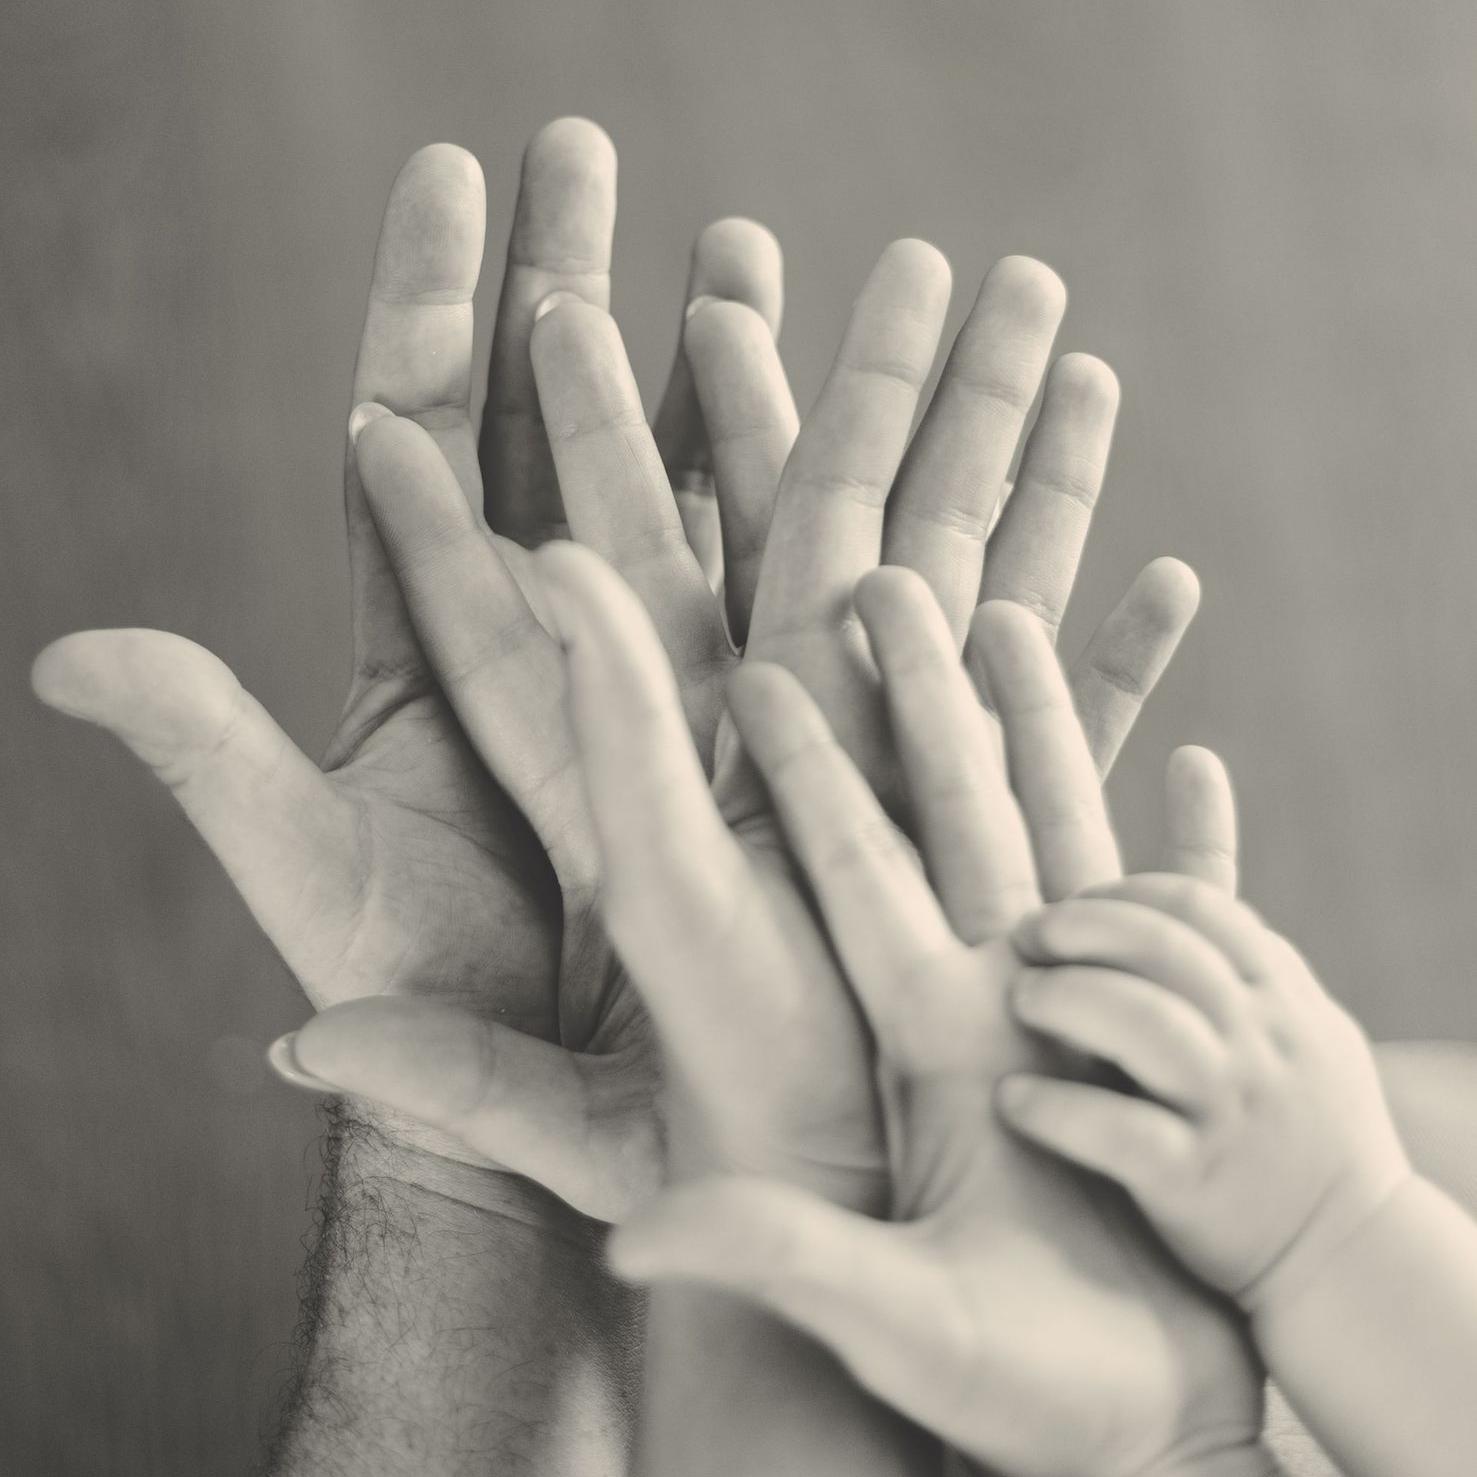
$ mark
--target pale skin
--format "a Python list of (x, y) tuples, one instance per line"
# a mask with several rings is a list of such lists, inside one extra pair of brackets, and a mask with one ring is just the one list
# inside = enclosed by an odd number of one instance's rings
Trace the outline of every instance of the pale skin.
[[(65, 638), (37, 659), (36, 689), (48, 702), (113, 730), (169, 784), (314, 1002), (327, 1006), (312, 1067), (360, 1093), (334, 1169), (338, 1235), (325, 1267), (305, 1386), (309, 1391), (280, 1457), (281, 1470), (452, 1470), (482, 1444), (510, 1470), (618, 1470), (626, 1438), (621, 1301), (590, 1252), (588, 1223), (505, 1169), (517, 1168), (599, 1219), (618, 1216), (649, 1192), (660, 1164), (654, 1053), (638, 1001), (616, 973), (592, 907), (598, 858), (558, 687), (561, 658), (537, 613), (541, 597), (524, 546), (567, 526), (631, 576), (678, 666), (690, 732), (706, 756), (716, 744), (724, 670), (736, 660), (724, 624), (802, 668), (857, 751), (886, 756), (876, 696), (832, 619), (856, 575), (885, 556), (929, 577), (960, 634), (980, 589), (986, 527), (1061, 317), (1061, 285), (1039, 264), (1011, 258), (989, 275), (916, 438), (907, 429), (947, 301), (947, 272), (931, 249), (904, 243), (874, 275), (799, 459), (790, 457), (797, 422), (773, 346), (780, 268), (772, 237), (748, 222), (722, 222), (699, 241), (688, 297), (718, 297), (687, 324), (686, 349), (650, 437), (605, 303), (614, 199), (614, 153), (592, 124), (561, 119), (530, 146), (496, 326), (487, 415), (479, 438), (470, 415), (472, 294), (481, 257), (482, 182), (470, 155), (444, 145), (417, 154), (391, 192), (353, 395), (398, 413), (364, 425), (346, 476), (353, 582), (354, 675), (342, 725), (321, 768), (307, 759), (209, 653), (165, 632), (96, 632)], [(1105, 460), (1117, 388), (1098, 361), (1070, 355), (1052, 370), (1015, 494), (994, 535), (983, 588), (1027, 601), (1049, 627), (1059, 621)], [(1181, 565), (1159, 560), (1144, 573), (1086, 651), (1073, 680), (1100, 769), (1107, 768), (1194, 609), (1194, 584)], [(844, 1057), (823, 1078), (835, 1173), (862, 1199), (879, 1194), (881, 1160), (871, 1094)], [(824, 1452), (832, 1431), (891, 1432), (834, 1382), (835, 1410), (792, 1411), (793, 1450)], [(706, 456), (697, 396), (712, 440), (726, 573), (721, 607), (702, 569), (719, 567), (701, 475)], [(498, 1326), (497, 1358), (471, 1340), (451, 1352), (437, 1324)], [(905, 363), (878, 353), (899, 316), (918, 328)], [(569, 1316), (552, 1339), (540, 1309), (556, 1287)], [(797, 1141), (777, 1122), (760, 1134), (770, 1152), (795, 1155)], [(777, 491), (776, 559), (759, 559)], [(489, 1109), (482, 1138), (465, 1131), (469, 1103)], [(854, 1469), (860, 1437), (845, 1436), (834, 1464)], [(701, 545), (689, 549), (671, 482)], [(792, 1047), (826, 1061), (827, 1036)], [(428, 1133), (400, 1109), (454, 1131)], [(477, 1071), (497, 1064), (497, 1093)], [(773, 1329), (752, 1327), (761, 1354)], [(406, 1232), (368, 1238), (360, 1225)], [(784, 1357), (764, 1358), (783, 1384)], [(556, 296), (536, 334), (533, 313)], [(740, 771), (731, 793), (755, 793)]]
[[(34, 684), (45, 701), (111, 729), (168, 783), (315, 1004), (373, 995), (456, 999), (518, 1026), (518, 1040), (593, 1036), (588, 976), (560, 968), (561, 953), (579, 957), (579, 924), (562, 933), (556, 875), (528, 825), (473, 749), (427, 664), (349, 457), (345, 485), (352, 563), (353, 673), (343, 720), (321, 768), (305, 758), (217, 660), (182, 638), (154, 631), (91, 632), (65, 638), (37, 659)], [(627, 1465), (630, 1304), (601, 1272), (587, 1223), (524, 1179), (494, 1171), (390, 1112), (361, 1101), (334, 1158), (303, 1390), (277, 1461), (280, 1471), (459, 1472), (477, 1451), (506, 1470), (617, 1472)], [(473, 293), (481, 263), (484, 208), (482, 176), (470, 154), (443, 144), (418, 152), (397, 178), (385, 214), (353, 387), (354, 400), (378, 399), (413, 418), (444, 453), (464, 507), (486, 507), (511, 561), (560, 502), (527, 354), (535, 305), (554, 290), (606, 302), (616, 163), (608, 139), (593, 125), (571, 118), (543, 129), (527, 152), (499, 308), (481, 446), (470, 406)], [(737, 220), (707, 230), (696, 247), (688, 296), (712, 291), (749, 302), (766, 323), (778, 322), (781, 262), (770, 235)], [(679, 377), (662, 408), (674, 456), (701, 442), (701, 420), (689, 378)], [(454, 609), (466, 593), (449, 584), (443, 593)], [(537, 743), (537, 714), (520, 730)], [(478, 1340), (446, 1333), (480, 1326)]]
[[(1072, 1173), (1059, 1173), (989, 1125), (990, 1080), (1031, 1055), (1006, 1018), (1002, 990), (1012, 966), (1008, 927), (1039, 895), (1062, 896), (1119, 870), (1095, 769), (1041, 625), (1020, 607), (993, 601), (974, 622), (974, 640), (1010, 749), (1016, 806), (996, 755), (989, 719), (963, 672), (947, 621), (914, 574), (884, 569), (863, 582), (856, 601), (883, 673), (887, 706), (929, 875), (927, 880), (815, 703), (787, 670), (750, 663), (730, 687), (732, 714), (817, 901), (855, 997), (833, 976), (838, 1029), (862, 1007), (878, 1056), (894, 1178), (888, 1203), (848, 1206), (793, 1166), (767, 1165), (746, 1150), (762, 1050), (781, 1056), (784, 1026), (815, 993), (816, 971), (795, 955), (790, 890), (802, 884), (772, 865), (778, 833), (756, 846), (750, 816), (734, 826), (720, 813), (682, 728), (675, 690), (634, 601), (588, 554), (560, 548), (542, 556), (569, 656), (572, 710), (606, 864), (634, 880), (606, 901), (607, 923), (651, 1009), (673, 1069), (673, 1120), (689, 1122), (673, 1175), (684, 1183), (617, 1233), (612, 1252), (624, 1272), (743, 1293), (821, 1339), (861, 1383), (981, 1462), (1010, 1473), (1262, 1472), (1259, 1375), (1237, 1323)], [(1199, 788), (1224, 788), (1222, 773), (1206, 755), (1184, 755)], [(869, 1217), (890, 1208), (900, 1226)]]
[[(733, 604), (740, 582), (727, 582), (728, 625), (749, 628), (751, 653), (767, 640), (823, 685), (858, 746), (887, 762), (886, 738), (854, 632), (835, 622), (856, 572), (878, 557), (886, 496), (916, 486), (897, 474), (917, 394), (933, 354), (948, 280), (935, 253), (920, 243), (901, 243), (887, 251), (857, 305), (833, 376), (787, 459), (794, 413), (771, 339), (751, 313), (730, 303), (701, 309), (688, 324), (687, 345), (714, 444), (720, 506), (761, 507), (778, 497), (768, 549), (786, 551), (777, 565), (766, 555), (752, 615)], [(378, 1095), (458, 1136), (476, 1151), (508, 1164), (529, 1128), (549, 1134), (551, 1152), (592, 1139), (527, 1090), (508, 1034), (435, 1007), (364, 1005), (323, 1014), (297, 1037), (295, 1063), (323, 1080)], [(533, 349), (567, 507), (594, 505), (626, 476), (629, 531), (606, 542), (652, 609), (673, 598), (651, 551), (671, 541), (671, 499), (637, 420), (634, 387), (609, 318), (556, 301), (535, 330)], [(711, 1463), (730, 1449), (732, 1470), (760, 1470), (778, 1459), (854, 1464), (869, 1422), (839, 1423), (827, 1410), (843, 1398), (845, 1383), (810, 1368), (811, 1410), (795, 1410), (790, 1364), (814, 1365), (812, 1351), (733, 1308), (726, 1337), (701, 1308), (702, 1334), (733, 1361), (728, 1381), (709, 1366), (698, 1390), (672, 1402), (671, 1447), (656, 1443), (653, 1464), (684, 1468), (688, 1441)], [(1024, 590), (1055, 627), (1068, 586), (1056, 571), (1063, 548), (1074, 563), (1105, 461), (1117, 389), (1101, 365), (1076, 355), (1054, 371), (1014, 496), (1000, 527), (999, 583)], [(1018, 437), (1031, 383), (1001, 384), (997, 360), (1018, 376), (1040, 373), (1061, 301), (1053, 278), (1036, 264), (1011, 261), (991, 274), (963, 334), (909, 459), (937, 444), (933, 473), (912, 499), (981, 493), (967, 471), (941, 475), (959, 456), (984, 465), (977, 441)], [(848, 1203), (877, 1198), (882, 1170), (870, 1085), (853, 1061), (856, 1030), (829, 1007), (793, 1017), (785, 1052), (795, 1089), (759, 1097), (736, 1089), (731, 1096), (755, 1161), (805, 1166)], [(476, 580), (461, 578), (462, 605), (445, 602), (446, 555), (486, 560), (488, 550), (465, 537), (465, 519), (427, 440), (401, 420), (363, 417), (358, 460), (414, 610), (433, 612), (421, 625), (428, 649), (444, 670), (467, 671), (466, 643), (497, 624), (497, 610), (479, 610)], [(1195, 606), (1194, 578), (1172, 560), (1151, 565), (1089, 647), (1078, 673), (1078, 691), (1107, 764)], [(668, 644), (690, 730), (706, 765), (721, 702), (708, 643), (688, 606)], [(958, 518), (925, 504), (912, 520), (898, 517), (915, 561), (954, 570), (970, 548)], [(712, 1428), (736, 1410), (721, 1392), (736, 1379), (753, 1388), (755, 1369), (769, 1372), (783, 1423), (751, 1397), (725, 1439)], [(753, 805), (753, 780), (740, 764), (717, 781), (735, 813)], [(871, 365), (897, 364), (898, 324), (913, 327), (911, 385)], [(642, 1073), (642, 1062), (572, 1057), (578, 1073)], [(801, 902), (795, 903), (798, 958), (823, 969)], [(487, 689), (462, 712), (475, 743), (494, 707)], [(676, 1337), (679, 1387), (700, 1367), (688, 1338)], [(974, 515), (976, 587), (987, 513)], [(899, 1432), (894, 1459), (909, 1465), (911, 1443)], [(580, 357), (552, 373), (552, 356), (563, 348)], [(693, 1400), (708, 1398), (712, 1420), (693, 1419)], [(957, 378), (992, 392), (950, 393)], [(1031, 567), (1050, 550), (1046, 578), (1035, 580)], [(788, 1344), (788, 1360), (763, 1347), (772, 1338)], [(667, 1385), (658, 1378), (647, 1387), (654, 1407)], [(624, 873), (606, 871), (606, 892), (619, 888)], [(996, 447), (992, 466), (1001, 476), (1009, 456)], [(643, 1080), (655, 1106), (654, 1061)], [(912, 524), (939, 525), (932, 543)], [(790, 570), (800, 550), (810, 571)], [(854, 494), (874, 488), (870, 507)]]
[(1273, 1377), (1348, 1477), (1456, 1477), (1477, 1465), (1477, 1421), (1469, 1388), (1477, 1359), (1477, 1223), (1434, 1185), (1411, 1170), (1387, 1107), (1369, 1044), (1355, 1021), (1330, 998), (1296, 950), (1242, 904), (1183, 878), (1146, 874), (1046, 910), (1015, 929), (1014, 947), (1037, 967), (1017, 975), (1012, 998), (1016, 1017), (1035, 1033), (1118, 1067), (1140, 1090), (1135, 1097), (1092, 1083), (1023, 1074), (1002, 1084), (1000, 1108), (1014, 1128), (1037, 1145), (1122, 1185), (1183, 1264), (1243, 1307)]

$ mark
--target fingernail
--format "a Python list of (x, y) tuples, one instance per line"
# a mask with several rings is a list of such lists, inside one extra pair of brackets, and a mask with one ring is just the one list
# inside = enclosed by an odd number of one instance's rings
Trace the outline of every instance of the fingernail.
[(535, 323), (555, 308), (563, 304), (580, 302), (585, 301), (577, 294), (567, 290), (557, 290), (545, 296), (536, 306), (534, 316)]
[(351, 413), (348, 424), (348, 432), (351, 442), (356, 444), (364, 428), (372, 421), (393, 414), (388, 408), (374, 402), (365, 402), (356, 406)]
[(340, 1088), (306, 1071), (297, 1062), (295, 1050), (296, 1032), (290, 1032), (273, 1042), (266, 1053), (270, 1065), (278, 1075), (291, 1084), (312, 1091), (331, 1093), (340, 1093)]
[(713, 295), (703, 294), (695, 297), (687, 304), (684, 315), (684, 321), (689, 321), (704, 308), (723, 300)]

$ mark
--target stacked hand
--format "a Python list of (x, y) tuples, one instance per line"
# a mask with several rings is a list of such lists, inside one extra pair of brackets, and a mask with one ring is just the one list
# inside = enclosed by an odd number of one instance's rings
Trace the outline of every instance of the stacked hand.
[[(1117, 875), (1117, 857), (1090, 755), (1040, 624), (1014, 604), (987, 604), (975, 624), (975, 647), (1003, 726), (1012, 774), (1006, 782), (986, 716), (958, 661), (945, 620), (919, 580), (905, 571), (880, 570), (862, 583), (856, 601), (879, 665), (927, 876), (804, 690), (783, 668), (753, 662), (731, 684), (731, 710), (804, 874), (787, 882), (766, 851), (725, 827), (682, 726), (675, 691), (636, 603), (588, 554), (562, 547), (542, 557), (569, 652), (573, 711), (607, 867), (641, 882), (610, 891), (605, 909), (613, 937), (651, 1008), (682, 1092), (670, 1110), (675, 1132), (695, 1117), (704, 1142), (673, 1165), (679, 1179), (718, 1166), (747, 1176), (685, 1185), (627, 1225), (614, 1244), (617, 1267), (638, 1278), (697, 1280), (752, 1296), (825, 1340), (863, 1384), (979, 1459), (1012, 1473), (1258, 1470), (1259, 1384), (1229, 1309), (1196, 1288), (1154, 1244), (1121, 1198), (1021, 1147), (992, 1116), (991, 1094), (1003, 1075), (1041, 1059), (1009, 1020), (1006, 991), (1019, 966), (1008, 930), (1033, 903)], [(790, 1024), (823, 995), (843, 1029), (853, 999), (827, 966), (819, 939), (812, 960), (798, 954), (807, 884), (871, 1031), (892, 1158), (891, 1225), (838, 1208), (801, 1186), (817, 1184), (814, 1166), (749, 1155), (744, 1132), (765, 1098), (789, 1081)], [(1213, 762), (1194, 750), (1180, 757), (1204, 792), (1219, 782)]]
[[(1009, 257), (987, 275), (915, 435), (909, 435), (949, 305), (949, 271), (933, 248), (905, 240), (887, 249), (862, 291), (815, 409), (799, 424), (776, 349), (781, 267), (773, 238), (747, 221), (710, 226), (695, 250), (682, 350), (652, 431), (606, 305), (615, 161), (598, 129), (565, 119), (530, 145), (501, 294), (481, 437), (470, 419), (472, 305), (482, 243), (482, 181), (469, 155), (442, 145), (420, 152), (400, 174), (386, 213), (355, 381), (346, 487), (353, 583), (354, 669), (344, 716), (321, 768), (307, 759), (210, 654), (164, 632), (94, 632), (63, 638), (37, 660), (36, 688), (50, 703), (112, 729), (170, 785), (320, 1012), (282, 1051), (286, 1069), (343, 1090), (416, 1165), (457, 1162), (456, 1194), (496, 1198), (511, 1169), (594, 1217), (624, 1218), (664, 1177), (736, 1171), (770, 1177), (776, 1205), (900, 1213), (934, 1225), (961, 1194), (1000, 1252), (979, 1281), (1046, 1315), (1034, 1347), (996, 1326), (963, 1377), (1016, 1361), (972, 1427), (958, 1404), (923, 1405), (835, 1338), (866, 1382), (970, 1449), (1041, 1471), (1000, 1430), (1010, 1401), (1041, 1379), (1049, 1330), (1091, 1308), (1093, 1350), (1129, 1349), (1120, 1388), (1065, 1369), (1037, 1409), (1039, 1430), (1063, 1399), (1117, 1412), (1108, 1446), (1122, 1471), (1191, 1430), (1239, 1441), (1254, 1413), (1243, 1353), (1223, 1313), (1176, 1276), (1126, 1219), (1070, 1223), (1072, 1212), (1104, 1203), (1066, 1170), (1031, 1165), (985, 1114), (967, 1174), (898, 1099), (909, 1051), (941, 1046), (921, 1008), (876, 1014), (827, 878), (904, 900), (864, 921), (870, 949), (912, 928), (950, 955), (946, 994), (973, 970), (982, 1000), (1003, 984), (1004, 934), (1027, 907), (1118, 876), (1098, 787), (1195, 609), (1194, 577), (1172, 560), (1150, 564), (1088, 645), (1067, 690), (1043, 654), (1059, 625), (1105, 467), (1118, 393), (1107, 367), (1081, 354), (1048, 363), (1065, 297), (1041, 264)], [(1186, 752), (1171, 770), (1168, 865), (1224, 884), (1234, 869), (1224, 786), (1214, 765)], [(993, 1072), (1036, 1060), (995, 1007), (950, 1044)], [(814, 773), (836, 850), (808, 851), (794, 779)], [(1019, 814), (993, 769), (984, 695), (1004, 718)], [(894, 824), (919, 836), (937, 902), (903, 859)], [(999, 521), (1009, 468), (1037, 393), (1042, 404)], [(865, 585), (857, 624), (852, 592), (879, 563), (900, 568)], [(988, 1208), (975, 1191), (987, 1167), (1003, 1191)], [(964, 738), (951, 773), (939, 748), (946, 733)], [(874, 1045), (889, 1064), (880, 1099), (870, 1062)], [(891, 1232), (858, 1219), (857, 1241)]]

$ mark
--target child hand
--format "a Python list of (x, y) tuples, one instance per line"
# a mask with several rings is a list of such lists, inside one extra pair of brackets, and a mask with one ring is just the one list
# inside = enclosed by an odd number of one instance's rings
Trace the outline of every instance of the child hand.
[(1006, 1121), (1029, 1141), (1122, 1184), (1186, 1267), (1252, 1312), (1293, 1296), (1317, 1267), (1378, 1208), (1411, 1172), (1383, 1098), (1368, 1042), (1356, 1022), (1325, 993), (1300, 955), (1244, 905), (1190, 878), (1141, 874), (1023, 919), (1012, 936), (1020, 954), (1039, 967), (1020, 972), (1010, 993), (1015, 1018), (1041, 1037), (1119, 1068), (1139, 1094), (1096, 1083), (1023, 1073), (1002, 1082), (997, 1103)]
[[(638, 1280), (702, 1282), (748, 1296), (807, 1330), (834, 1351), (862, 1384), (991, 1469), (1032, 1477), (1092, 1471), (1105, 1477), (1266, 1471), (1259, 1445), (1260, 1379), (1239, 1320), (1174, 1266), (1116, 1190), (1022, 1146), (991, 1112), (991, 1093), (1003, 1073), (1045, 1067), (1041, 1049), (1011, 1023), (1005, 992), (1020, 963), (1009, 942), (1010, 925), (1040, 898), (1040, 878), (1113, 874), (1118, 858), (1093, 767), (1060, 670), (1039, 622), (1017, 606), (988, 605), (973, 632), (1010, 756), (1014, 795), (938, 608), (916, 579), (893, 569), (868, 577), (856, 598), (879, 667), (926, 875), (794, 676), (753, 662), (730, 688), (731, 713), (765, 784), (871, 1030), (892, 1166), (893, 1225), (835, 1206), (792, 1183), (750, 1175), (682, 1184), (617, 1232), (610, 1249), (618, 1270)], [(729, 954), (752, 947), (752, 929), (730, 934)]]

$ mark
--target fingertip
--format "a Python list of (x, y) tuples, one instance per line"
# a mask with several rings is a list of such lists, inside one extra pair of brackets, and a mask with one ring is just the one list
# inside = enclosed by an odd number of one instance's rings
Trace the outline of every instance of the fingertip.
[[(567, 289), (561, 289), (547, 295), (537, 306), (530, 339), (530, 354), (542, 395), (547, 398), (551, 386), (557, 387), (556, 376), (569, 381), (577, 372), (586, 377), (592, 372), (600, 374), (616, 362), (612, 357), (621, 341), (613, 317), (604, 308)], [(546, 416), (551, 412), (546, 403), (543, 408)]]
[(767, 346), (773, 339), (772, 328), (756, 308), (732, 298), (703, 294), (693, 299), (688, 306), (683, 333), (685, 351), (696, 367), (722, 356), (732, 355), (750, 341)]
[[(708, 270), (714, 274), (713, 280), (721, 281), (727, 268), (735, 262), (745, 266), (761, 261), (766, 265), (777, 269), (783, 261), (782, 249), (776, 235), (767, 227), (751, 218), (734, 215), (712, 221), (700, 232), (694, 247), (694, 256)], [(741, 277), (741, 271), (733, 276)]]
[(430, 182), (449, 183), (480, 187), (483, 181), (483, 173), (479, 162), (471, 152), (462, 146), (446, 141), (438, 141), (420, 147), (410, 155), (397, 174), (394, 188), (410, 193), (422, 189)]
[(919, 238), (900, 238), (890, 243), (884, 250), (874, 271), (874, 278), (904, 278), (914, 293), (925, 299), (928, 305), (941, 314), (946, 308), (952, 289), (952, 269), (945, 255), (934, 244)]
[(279, 1078), (294, 1086), (307, 1090), (322, 1093), (336, 1093), (341, 1090), (330, 1081), (306, 1069), (297, 1057), (296, 1048), (297, 1032), (289, 1032), (272, 1043), (266, 1053), (268, 1063)]
[(1190, 565), (1172, 556), (1160, 556), (1149, 563), (1139, 575), (1140, 592), (1146, 612), (1162, 626), (1176, 628), (1187, 626), (1197, 611), (1201, 600), (1201, 585), (1198, 575)]
[(554, 624), (553, 634), (567, 651), (580, 636), (601, 635), (609, 618), (611, 601), (620, 602), (627, 590), (619, 575), (594, 551), (569, 539), (555, 539), (532, 550), (531, 557), (540, 580), (541, 591), (546, 597), (546, 612)]
[(692, 295), (709, 295), (742, 303), (757, 311), (772, 338), (777, 335), (783, 307), (783, 253), (776, 235), (760, 223), (745, 217), (734, 216), (716, 220), (704, 228), (694, 244), (691, 283)]
[(1116, 414), (1121, 398), (1121, 388), (1115, 372), (1105, 361), (1091, 354), (1074, 351), (1062, 355), (1052, 364), (1047, 377), (1046, 393), (1060, 406), (1077, 412), (1081, 418), (1094, 420), (1111, 419)]
[(352, 409), (348, 423), (348, 435), (357, 450), (360, 439), (366, 428), (373, 422), (394, 414), (389, 408), (376, 402), (361, 402)]
[(772, 710), (775, 705), (793, 697), (800, 682), (789, 670), (778, 663), (748, 659), (738, 663), (727, 679), (727, 694), (730, 708), (737, 719), (742, 712), (745, 716)]
[(1050, 648), (1050, 642), (1039, 618), (1019, 603), (1007, 599), (997, 598), (983, 602), (975, 611), (970, 624), (970, 638), (987, 660), (1004, 655), (1035, 655), (1043, 646)]
[[(368, 403), (355, 407), (349, 427), (355, 465), (371, 509), (377, 520), (387, 519), (391, 528), (403, 521), (413, 503), (431, 494), (441, 480), (455, 486), (455, 476), (440, 447), (425, 426), (376, 404)], [(388, 525), (381, 523), (382, 533)]]
[(1197, 745), (1183, 745), (1173, 751), (1166, 765), (1165, 778), (1166, 814), (1170, 834), (1183, 843), (1186, 836), (1193, 837), (1199, 846), (1220, 852), (1223, 860), (1233, 860), (1236, 836), (1236, 800), (1228, 768), (1218, 754), (1208, 748)]
[(34, 657), (30, 671), (30, 683), (33, 694), (45, 705), (72, 716), (81, 716), (78, 708), (77, 659), (79, 644), (95, 633), (83, 632), (66, 635), (51, 642)]
[(575, 180), (594, 181), (614, 180), (617, 167), (617, 152), (610, 136), (603, 127), (589, 118), (578, 115), (565, 115), (544, 124), (534, 134), (525, 148), (523, 159), (524, 172)]
[(854, 603), (889, 692), (889, 702), (897, 701), (892, 684), (915, 677), (924, 666), (936, 674), (948, 674), (961, 665), (961, 655), (955, 634), (933, 590), (921, 574), (904, 566), (880, 566), (860, 579), (854, 593)]
[(1228, 782), (1228, 774), (1225, 764), (1213, 750), (1201, 745), (1188, 744), (1177, 747), (1170, 755), (1167, 768), (1172, 779), (1182, 781), (1196, 780), (1203, 776), (1218, 778)]
[(864, 574), (858, 581), (853, 595), (854, 605), (866, 625), (883, 624), (893, 620), (915, 618), (929, 613), (930, 606), (937, 608), (937, 601), (925, 579), (916, 570), (900, 565), (880, 565)]
[(199, 731), (210, 732), (227, 720), (240, 696), (239, 684), (222, 662), (201, 646), (175, 634), (144, 629), (116, 628), (71, 633), (51, 643), (34, 658), (30, 675), (33, 690), (40, 701), (69, 716), (106, 725), (152, 762), (157, 748), (188, 739)]
[(1013, 254), (1001, 258), (989, 269), (982, 284), (980, 295), (1006, 295), (1029, 322), (1047, 329), (1054, 329), (1064, 315), (1067, 303), (1067, 289), (1061, 277), (1048, 265), (1027, 255)]
[(485, 232), (485, 184), (479, 163), (466, 149), (443, 142), (418, 149), (403, 165), (390, 189), (376, 255), (374, 289), (376, 296), (412, 298), (434, 296), (442, 300), (468, 301), (479, 277)]

